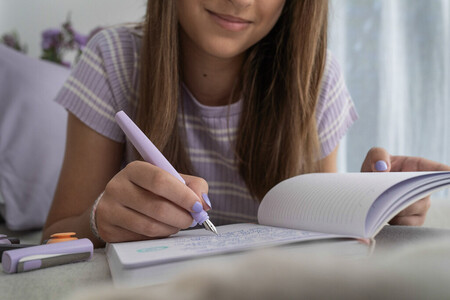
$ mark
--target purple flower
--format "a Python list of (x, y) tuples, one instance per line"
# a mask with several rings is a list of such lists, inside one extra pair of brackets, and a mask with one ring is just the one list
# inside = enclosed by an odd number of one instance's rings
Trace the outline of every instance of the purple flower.
[(61, 34), (61, 30), (59, 29), (54, 29), (50, 28), (52, 29), (48, 29), (43, 32), (42, 35), (43, 38), (52, 38), (56, 36), (59, 36)]
[(74, 42), (78, 44), (80, 48), (82, 48), (87, 45), (88, 40), (88, 36), (83, 35), (78, 33), (74, 31)]
[(85, 35), (81, 34), (74, 29), (70, 21), (70, 14), (66, 23), (63, 23), (60, 29), (55, 29), (53, 28), (45, 30), (42, 34), (42, 41), (41, 46), (43, 51), (41, 57), (42, 59), (47, 60), (69, 67), (72, 65), (68, 62), (63, 60), (67, 52), (72, 51), (76, 51), (79, 53), (75, 59), (75, 63), (83, 49), (87, 44), (90, 38), (103, 28), (98, 27), (91, 31), (89, 35)]
[(52, 48), (58, 48), (60, 45), (62, 41), (62, 34), (61, 30), (57, 29), (47, 29), (49, 30), (45, 30), (42, 34), (42, 45), (41, 45), (44, 50), (48, 50)]

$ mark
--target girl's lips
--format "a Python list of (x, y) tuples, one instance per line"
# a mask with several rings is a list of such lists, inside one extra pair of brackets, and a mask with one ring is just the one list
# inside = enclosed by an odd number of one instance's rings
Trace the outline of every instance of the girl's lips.
[(223, 28), (230, 31), (235, 31), (235, 32), (243, 30), (247, 28), (252, 22), (247, 20), (232, 16), (228, 15), (224, 15), (212, 12), (212, 11), (207, 10), (207, 11), (216, 23), (222, 27)]

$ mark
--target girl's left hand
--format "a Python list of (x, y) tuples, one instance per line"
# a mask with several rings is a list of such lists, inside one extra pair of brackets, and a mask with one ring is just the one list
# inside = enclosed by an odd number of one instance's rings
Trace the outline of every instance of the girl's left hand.
[[(390, 155), (384, 148), (371, 148), (367, 154), (361, 168), (361, 172), (400, 172), (423, 171), (450, 171), (450, 166), (433, 161), (418, 157), (400, 156), (396, 156)], [(427, 196), (411, 205), (402, 211), (389, 222), (390, 224), (397, 225), (401, 225), (418, 226), (423, 225), (428, 210), (431, 204), (430, 196)]]

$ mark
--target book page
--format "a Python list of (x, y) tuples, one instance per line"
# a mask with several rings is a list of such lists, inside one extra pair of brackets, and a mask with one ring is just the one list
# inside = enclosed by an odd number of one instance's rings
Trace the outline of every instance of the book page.
[(300, 175), (286, 180), (272, 188), (263, 199), (258, 212), (258, 220), (260, 224), (312, 231), (347, 235), (351, 237), (366, 237), (365, 232), (366, 216), (374, 201), (385, 191), (390, 187), (402, 181), (424, 173), (418, 172), (398, 172), (396, 173), (320, 173)]
[(374, 235), (380, 230), (380, 226), (387, 220), (389, 220), (412, 203), (423, 198), (440, 189), (443, 189), (450, 186), (450, 172), (426, 172), (416, 177), (405, 180), (393, 186), (382, 194), (371, 207), (366, 219), (366, 231), (368, 235)]
[(113, 247), (120, 262), (124, 266), (129, 268), (152, 265), (217, 254), (230, 253), (261, 247), (273, 246), (301, 241), (339, 237), (334, 235), (310, 232), (251, 224), (236, 224), (220, 226), (217, 227), (219, 235), (217, 236), (203, 229), (189, 230), (180, 232), (172, 237), (162, 239), (134, 242), (109, 244), (108, 247)]

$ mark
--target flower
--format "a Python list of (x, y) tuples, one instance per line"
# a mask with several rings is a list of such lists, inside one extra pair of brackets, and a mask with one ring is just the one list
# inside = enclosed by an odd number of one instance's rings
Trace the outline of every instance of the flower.
[(43, 50), (49, 50), (52, 48), (59, 49), (63, 40), (63, 34), (61, 30), (57, 29), (46, 29), (42, 34), (42, 39), (41, 46)]
[(81, 54), (83, 49), (87, 44), (90, 38), (102, 28), (98, 27), (91, 31), (89, 35), (84, 35), (76, 31), (73, 27), (69, 17), (66, 22), (62, 24), (61, 29), (52, 28), (45, 30), (42, 34), (42, 39), (41, 46), (43, 52), (41, 56), (42, 59), (47, 60), (69, 67), (72, 65), (68, 62), (62, 60), (67, 52), (74, 51), (78, 52), (74, 62), (76, 62)]
[(20, 52), (26, 53), (27, 51), (27, 46), (25, 45), (21, 45), (20, 42), (18, 34), (14, 31), (13, 32), (5, 34), (0, 38), (0, 43), (4, 44), (6, 46), (14, 49)]
[(74, 32), (74, 40), (77, 45), (81, 48), (83, 48), (87, 44), (89, 37), (78, 33), (76, 32)]
[[(104, 28), (100, 27), (97, 27), (91, 31), (88, 35), (84, 35), (78, 32), (74, 29), (70, 20), (70, 14), (68, 18), (62, 25), (61, 28), (50, 28), (43, 31), (41, 35), (42, 38), (41, 43), (42, 53), (40, 57), (42, 59), (57, 63), (69, 68), (71, 67), (71, 63), (66, 61), (63, 59), (68, 52), (76, 51), (77, 53), (75, 58), (75, 62), (78, 60), (84, 48), (92, 37), (98, 32)], [(11, 32), (0, 37), (0, 43), (2, 43), (9, 47), (13, 48), (19, 51), (26, 53), (27, 49), (26, 45), (21, 46), (17, 32)]]

